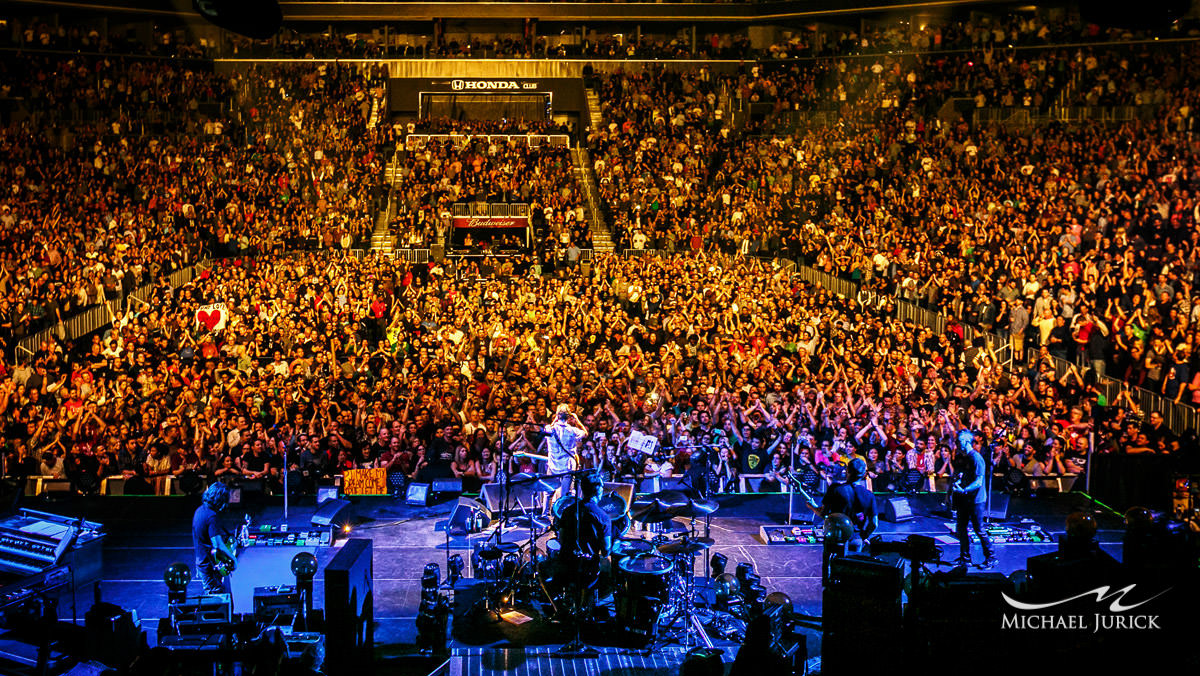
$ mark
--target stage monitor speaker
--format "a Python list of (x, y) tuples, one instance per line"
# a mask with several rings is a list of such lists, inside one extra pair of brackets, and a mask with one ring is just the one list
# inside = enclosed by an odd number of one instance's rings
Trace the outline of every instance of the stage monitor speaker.
[(1002, 521), (1007, 519), (1010, 499), (1010, 494), (994, 490), (991, 493), (991, 500), (986, 515), (989, 519)]
[(910, 505), (908, 499), (904, 497), (889, 497), (883, 499), (882, 520), (892, 523), (898, 523), (910, 521), (915, 518)]
[(325, 568), (326, 668), (330, 676), (360, 676), (371, 671), (373, 648), (373, 598), (372, 583), (373, 577), (372, 540), (363, 538), (350, 538)]
[(635, 491), (635, 484), (630, 483), (610, 482), (605, 482), (604, 487), (605, 493), (614, 493), (623, 499), (627, 507), (631, 507)]
[(426, 483), (419, 483), (413, 482), (408, 485), (406, 491), (405, 504), (412, 506), (428, 506), (430, 489), (430, 485)]
[[(509, 485), (508, 508), (514, 512), (525, 512), (535, 508), (537, 493), (531, 489), (532, 483)], [(504, 498), (504, 485), (500, 483), (485, 484), (481, 487), (480, 498), (483, 504), (493, 516), (498, 516), (502, 510)]]
[(450, 535), (465, 535), (480, 532), (490, 523), (491, 519), (485, 506), (475, 499), (459, 497), (451, 513), (447, 525)]
[(457, 495), (463, 493), (463, 483), (461, 478), (450, 478), (446, 479), (436, 479), (432, 480), (431, 493), (444, 497), (450, 495)]
[(333, 527), (340, 531), (349, 523), (351, 517), (350, 512), (351, 503), (347, 500), (337, 499), (329, 499), (320, 503), (311, 519), (311, 526)]

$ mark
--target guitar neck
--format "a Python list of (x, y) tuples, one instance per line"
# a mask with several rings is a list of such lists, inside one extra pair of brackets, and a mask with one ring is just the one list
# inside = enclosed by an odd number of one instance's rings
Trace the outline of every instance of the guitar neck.
[(549, 462), (549, 456), (527, 452), (515, 452), (513, 455), (514, 458), (529, 458), (545, 462)]

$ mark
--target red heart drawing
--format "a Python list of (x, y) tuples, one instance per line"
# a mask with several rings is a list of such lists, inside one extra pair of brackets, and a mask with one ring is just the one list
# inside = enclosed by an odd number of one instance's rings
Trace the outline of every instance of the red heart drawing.
[(222, 320), (222, 310), (217, 309), (210, 311), (204, 311), (202, 310), (197, 313), (197, 320), (209, 330), (213, 330)]

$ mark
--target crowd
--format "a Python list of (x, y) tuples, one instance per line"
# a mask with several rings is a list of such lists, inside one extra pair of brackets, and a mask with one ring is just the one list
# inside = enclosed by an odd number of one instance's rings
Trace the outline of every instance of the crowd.
[[(75, 309), (156, 281), (149, 302), (114, 304), (113, 328), (79, 342), (54, 334), (0, 377), (5, 475), (66, 475), (80, 492), (96, 491), (103, 476), (125, 475), (129, 492), (161, 490), (167, 476), (249, 482), (309, 489), (351, 467), (380, 467), (409, 479), (461, 476), (469, 486), (526, 469), (544, 441), (540, 431), (560, 402), (574, 406), (590, 431), (581, 449), (584, 464), (641, 480), (680, 474), (736, 490), (739, 476), (757, 475), (766, 490), (838, 475), (847, 459), (862, 455), (874, 482), (933, 481), (947, 470), (959, 429), (974, 429), (998, 467), (1038, 476), (1084, 471), (1091, 438), (1096, 452), (1177, 453), (1192, 446), (1153, 416), (1143, 422), (1129, 393), (1109, 402), (1096, 387), (1096, 376), (1111, 375), (1182, 401), (1200, 402), (1193, 287), (1200, 269), (1196, 160), (1192, 53), (1155, 52), (1135, 64), (1046, 51), (1046, 66), (991, 56), (978, 76), (959, 58), (748, 67), (733, 76), (653, 70), (603, 79), (603, 125), (587, 133), (607, 219), (623, 247), (661, 250), (662, 256), (597, 255), (589, 268), (558, 264), (587, 242), (582, 202), (566, 148), (471, 138), (406, 147), (403, 126), (383, 124), (377, 70), (306, 64), (225, 77), (169, 62), (76, 59), (67, 64), (17, 57), (30, 118), (6, 126), (0, 225), (6, 247), (0, 271), (0, 334), (9, 342)], [(502, 260), (410, 262), (346, 253), (381, 207), (382, 166), (389, 147), (402, 147), (393, 201), (396, 231), (439, 235), (454, 201), (529, 203), (545, 244)], [(1001, 76), (1023, 71), (1049, 94), (1060, 81), (1115, 97), (1151, 92), (1152, 117), (1106, 129), (1090, 127), (988, 128), (935, 114), (951, 91), (1011, 91)], [(835, 101), (839, 122), (779, 132), (769, 121), (734, 127), (726, 107), (734, 98), (777, 103), (777, 113)], [(844, 299), (800, 281), (774, 258), (789, 258), (860, 282), (859, 295)], [(943, 334), (896, 319), (896, 300), (920, 304), (952, 317)], [(1018, 356), (1007, 368), (989, 341), (964, 341), (963, 321), (1005, 335)], [(162, 273), (210, 257), (216, 260), (198, 279), (173, 291)], [(493, 132), (548, 129), (519, 121), (511, 128), (432, 120), (423, 130)], [(1087, 367), (1058, 376), (1043, 356), (1083, 357)], [(631, 451), (632, 433), (655, 437), (658, 453)], [(59, 104), (82, 91), (87, 112)], [(155, 109), (167, 113), (158, 127), (144, 124)], [(1023, 345), (1042, 350), (1026, 361)]]
[(737, 81), (655, 72), (608, 79), (604, 91), (606, 126), (592, 131), (589, 139), (610, 221), (623, 246), (634, 249), (705, 250), (789, 258), (859, 281), (868, 298), (898, 297), (1009, 337), (1014, 347), (1039, 347), (1055, 357), (1085, 357), (1097, 375), (1111, 375), (1178, 401), (1200, 402), (1195, 344), (1200, 308), (1191, 295), (1198, 273), (1196, 144), (1193, 137), (1195, 93), (1182, 84), (1197, 75), (1191, 49), (1186, 55), (1149, 57), (1139, 66), (1137, 79), (1158, 80), (1152, 120), (1127, 122), (1114, 128), (1051, 126), (1028, 129), (981, 128), (927, 114), (932, 93), (946, 82), (927, 72), (904, 83), (898, 106), (878, 107), (871, 88), (839, 109), (838, 125), (801, 128), (788, 135), (738, 133), (720, 115), (721, 91), (753, 81), (752, 88), (775, 88), (771, 75)]
[[(410, 122), (405, 126), (412, 132), (455, 135), (447, 140), (410, 138), (396, 162), (397, 175), (390, 229), (402, 246), (416, 247), (449, 237), (451, 247), (469, 251), (530, 248), (524, 232), (512, 233), (511, 229), (482, 228), (450, 230), (453, 204), (513, 203), (529, 205), (529, 226), (541, 249), (591, 248), (591, 235), (584, 211), (585, 197), (575, 179), (569, 145), (545, 142), (532, 143), (526, 135), (563, 134), (566, 130), (555, 122), (499, 121), (459, 121), (429, 118)], [(512, 134), (507, 141), (499, 137)]]
[[(95, 490), (100, 477), (125, 474), (129, 491), (150, 490), (167, 475), (263, 481), (268, 490), (280, 490), (285, 466), (293, 487), (310, 487), (348, 468), (379, 467), (416, 479), (459, 476), (476, 485), (528, 463), (517, 454), (539, 451), (542, 428), (559, 402), (572, 404), (590, 430), (581, 450), (584, 464), (639, 478), (701, 472), (732, 490), (740, 473), (765, 475), (767, 488), (792, 479), (783, 469), (833, 475), (848, 458), (861, 453), (877, 475), (908, 468), (935, 475), (957, 431), (966, 425), (1000, 441), (1005, 461), (1041, 473), (1081, 464), (1097, 403), (1085, 381), (1040, 369), (1005, 372), (989, 351), (929, 333), (797, 281), (791, 274), (754, 259), (702, 253), (644, 260), (599, 255), (591, 275), (547, 275), (523, 258), (508, 276), (481, 277), (453, 264), (411, 267), (400, 259), (358, 258), (330, 252), (284, 258), (224, 259), (195, 281), (173, 292), (163, 285), (143, 312), (131, 311), (79, 356), (54, 340), (43, 345), (30, 363), (7, 375), (0, 396), (0, 414), (7, 419), (5, 473), (67, 476), (82, 490)], [(229, 313), (225, 327), (215, 332), (195, 320), (198, 307), (224, 301)], [(658, 438), (663, 453), (643, 457), (626, 445), (634, 431)], [(686, 447), (713, 443), (712, 458), (693, 460)], [(1169, 448), (1175, 438), (1160, 430), (1152, 443)]]
[(208, 257), (319, 247), (350, 247), (368, 237), (383, 200), (383, 146), (394, 141), (392, 128), (368, 126), (380, 73), (358, 73), (337, 65), (299, 66), (220, 77), (208, 66), (172, 61), (43, 57), (32, 55), (6, 60), (7, 95), (23, 99), (21, 114), (0, 131), (6, 161), (0, 169), (0, 239), (4, 244), (4, 265), (0, 267), (0, 339), (9, 355), (16, 341), (102, 299), (119, 298), (150, 280)]

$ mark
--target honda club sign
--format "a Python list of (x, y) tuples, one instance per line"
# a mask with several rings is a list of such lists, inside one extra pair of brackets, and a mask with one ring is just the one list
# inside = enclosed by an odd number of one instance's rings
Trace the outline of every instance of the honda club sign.
[(474, 80), (454, 79), (450, 82), (452, 90), (459, 91), (497, 91), (532, 90), (537, 88), (537, 81), (527, 82), (507, 80)]

